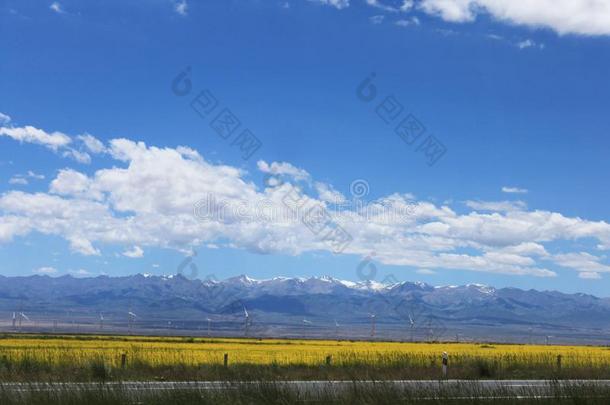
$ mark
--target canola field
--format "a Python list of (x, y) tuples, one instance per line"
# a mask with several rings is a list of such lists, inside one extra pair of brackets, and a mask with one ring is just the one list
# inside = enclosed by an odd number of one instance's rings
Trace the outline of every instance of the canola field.
[(210, 365), (223, 365), (225, 353), (230, 365), (307, 366), (328, 365), (327, 360), (334, 366), (411, 367), (417, 368), (434, 367), (440, 364), (442, 352), (448, 352), (450, 366), (458, 367), (483, 361), (495, 368), (509, 369), (517, 367), (526, 368), (542, 367), (567, 369), (572, 368), (585, 368), (610, 369), (610, 351), (609, 347), (520, 345), (459, 343), (410, 343), (315, 340), (179, 338), (119, 336), (0, 336), (0, 363), (15, 364), (31, 363), (52, 366), (85, 366), (94, 360), (115, 368), (132, 366), (161, 367), (173, 366), (196, 367)]

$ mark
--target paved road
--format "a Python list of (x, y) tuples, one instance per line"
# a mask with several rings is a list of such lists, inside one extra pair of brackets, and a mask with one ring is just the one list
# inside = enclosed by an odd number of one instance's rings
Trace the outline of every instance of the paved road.
[[(491, 393), (495, 396), (501, 393), (509, 395), (543, 396), (552, 394), (553, 388), (559, 385), (563, 387), (574, 387), (583, 385), (610, 388), (610, 380), (565, 380), (552, 382), (548, 380), (436, 380), (394, 380), (388, 381), (277, 381), (269, 384), (307, 394), (333, 393), (338, 394), (356, 386), (362, 388), (381, 386), (425, 393), (429, 395), (433, 393), (458, 389), (465, 394), (469, 394), (485, 396), (485, 393)], [(228, 390), (248, 387), (255, 387), (263, 384), (259, 382), (191, 381), (187, 382), (158, 382), (143, 381), (137, 382), (77, 383), (0, 383), (0, 390), (18, 393), (39, 391), (86, 390), (125, 390), (132, 393), (174, 390)]]

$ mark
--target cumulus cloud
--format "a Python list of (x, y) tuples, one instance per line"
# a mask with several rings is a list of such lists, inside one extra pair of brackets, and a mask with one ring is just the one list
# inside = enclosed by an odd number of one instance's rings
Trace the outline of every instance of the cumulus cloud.
[(282, 175), (291, 177), (296, 180), (306, 180), (310, 178), (310, 176), (308, 172), (302, 169), (296, 167), (289, 163), (285, 162), (273, 162), (270, 164), (261, 160), (257, 162), (258, 168), (261, 172), (273, 175), (282, 176)]
[(9, 180), (9, 184), (16, 185), (25, 185), (29, 184), (29, 179), (42, 180), (46, 177), (45, 176), (40, 174), (38, 174), (30, 170), (25, 174), (17, 174), (12, 177)]
[(22, 143), (30, 143), (42, 145), (54, 151), (67, 146), (71, 142), (71, 138), (67, 135), (60, 132), (55, 132), (49, 133), (31, 126), (27, 126), (23, 127), (0, 127), (0, 136), (6, 136)]
[(366, 0), (366, 3), (370, 6), (377, 8), (384, 11), (393, 13), (404, 12), (411, 10), (413, 6), (413, 0), (403, 0), (400, 5), (389, 4), (383, 0)]
[(140, 258), (144, 256), (144, 253), (142, 249), (138, 246), (133, 246), (132, 248), (123, 252), (123, 256), (125, 256), (131, 258)]
[[(200, 246), (217, 246), (248, 250), (257, 253), (298, 255), (305, 252), (333, 251), (333, 247), (324, 237), (326, 230), (320, 230), (308, 215), (313, 211), (350, 235), (351, 240), (345, 247), (343, 254), (365, 256), (374, 250), (376, 259), (382, 263), (436, 271), (461, 270), (544, 277), (553, 277), (557, 274), (544, 266), (549, 263), (569, 267), (579, 272), (606, 272), (608, 268), (599, 257), (586, 255), (579, 251), (565, 252), (576, 256), (549, 255), (545, 247), (547, 243), (562, 241), (568, 246), (572, 241), (585, 238), (596, 240), (602, 249), (610, 249), (610, 225), (603, 221), (592, 221), (548, 211), (528, 210), (523, 202), (469, 202), (470, 212), (459, 214), (446, 204), (439, 205), (416, 199), (410, 194), (395, 193), (366, 203), (366, 207), (345, 205), (348, 201), (329, 184), (313, 180), (308, 172), (287, 162), (258, 162), (256, 176), (267, 175), (281, 176), (282, 180), (274, 184), (256, 184), (250, 179), (251, 174), (232, 166), (211, 163), (196, 151), (187, 147), (161, 148), (123, 138), (111, 140), (104, 151), (114, 160), (111, 165), (88, 174), (69, 168), (61, 169), (50, 182), (48, 192), (29, 193), (13, 190), (0, 195), (0, 242), (6, 243), (34, 232), (62, 237), (74, 252), (85, 255), (101, 255), (105, 246), (120, 246), (127, 257), (141, 257), (145, 248), (151, 247), (190, 251)], [(339, 199), (343, 205), (336, 208), (328, 201)]]
[(500, 211), (504, 212), (524, 210), (526, 208), (526, 204), (522, 201), (465, 201), (466, 205), (471, 208), (475, 210), (484, 211)]
[(106, 150), (102, 142), (96, 138), (89, 134), (79, 135), (75, 139), (64, 133), (56, 131), (52, 132), (48, 132), (41, 129), (30, 126), (17, 127), (11, 126), (0, 126), (0, 136), (5, 136), (21, 143), (28, 143), (41, 145), (55, 152), (59, 153), (64, 157), (72, 158), (78, 162), (86, 164), (91, 163), (91, 157), (87, 150), (95, 154), (105, 152)]
[[(479, 15), (487, 15), (498, 21), (510, 24), (519, 25), (535, 28), (543, 28), (552, 30), (562, 35), (567, 34), (585, 35), (589, 36), (610, 35), (610, 2), (602, 0), (537, 0), (533, 1), (499, 0), (404, 0), (400, 3), (383, 0), (366, 0), (366, 4), (379, 10), (389, 13), (410, 12), (414, 10), (438, 17), (448, 22), (457, 23), (466, 23), (475, 21)], [(350, 6), (349, 0), (309, 0), (315, 2), (332, 6), (338, 9), (344, 9)], [(536, 44), (529, 39), (516, 45), (524, 47), (535, 46), (542, 48), (544, 44)]]
[(315, 187), (318, 193), (319, 199), (322, 201), (337, 205), (345, 203), (347, 200), (345, 196), (341, 193), (333, 188), (332, 185), (326, 183), (320, 182), (316, 182)]
[(474, 21), (481, 14), (487, 14), (500, 21), (537, 28), (549, 28), (560, 34), (601, 35), (610, 35), (610, 2), (604, 1), (578, 0), (548, 0), (526, 1), (504, 0), (422, 0), (417, 3), (419, 9), (429, 14), (438, 16), (447, 21), (459, 23)]
[(574, 252), (568, 253), (554, 255), (550, 259), (560, 266), (570, 268), (582, 272), (593, 272), (597, 273), (602, 272), (610, 272), (610, 265), (602, 263), (603, 257), (596, 256), (586, 252)]
[(78, 135), (76, 138), (81, 141), (87, 150), (94, 154), (98, 154), (106, 152), (106, 148), (100, 140), (89, 134), (85, 134), (83, 135)]
[(1, 112), (0, 113), (0, 125), (4, 125), (10, 123), (11, 121), (11, 117), (8, 115)]
[(68, 157), (73, 159), (80, 163), (87, 164), (91, 163), (91, 157), (87, 152), (83, 152), (72, 148), (67, 148), (62, 154), (63, 157)]

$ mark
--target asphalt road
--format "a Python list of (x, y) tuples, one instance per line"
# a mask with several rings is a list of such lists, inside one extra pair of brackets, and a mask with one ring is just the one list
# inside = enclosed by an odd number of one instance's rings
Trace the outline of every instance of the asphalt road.
[(177, 390), (228, 390), (249, 387), (254, 387), (264, 384), (268, 384), (306, 394), (313, 394), (330, 393), (339, 394), (343, 391), (356, 387), (363, 388), (369, 388), (379, 386), (432, 394), (438, 392), (458, 390), (463, 393), (484, 396), (488, 393), (495, 395), (502, 393), (509, 395), (543, 396), (552, 394), (553, 388), (558, 385), (564, 387), (592, 386), (601, 387), (610, 387), (610, 380), (564, 380), (558, 381), (538, 380), (408, 380), (393, 380), (389, 381), (281, 381), (267, 383), (253, 382), (203, 381), (175, 382), (153, 382), (149, 381), (131, 382), (77, 383), (0, 383), (0, 391), (20, 393), (41, 391), (88, 390), (124, 390), (132, 393)]

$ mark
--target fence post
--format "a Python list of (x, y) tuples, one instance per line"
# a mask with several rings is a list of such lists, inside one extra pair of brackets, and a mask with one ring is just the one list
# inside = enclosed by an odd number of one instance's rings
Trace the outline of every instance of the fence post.
[(228, 367), (228, 353), (226, 353), (225, 352), (223, 361), (224, 367)]
[(121, 368), (124, 369), (126, 365), (126, 357), (127, 357), (126, 353), (123, 353), (121, 356)]
[(447, 352), (443, 352), (442, 355), (442, 369), (443, 377), (446, 378), (447, 378), (448, 366), (448, 356)]
[(560, 354), (561, 355), (557, 355), (557, 366), (558, 370), (561, 370), (562, 364), (562, 355)]
[(326, 358), (326, 366), (331, 366), (332, 359), (332, 355), (327, 355)]

